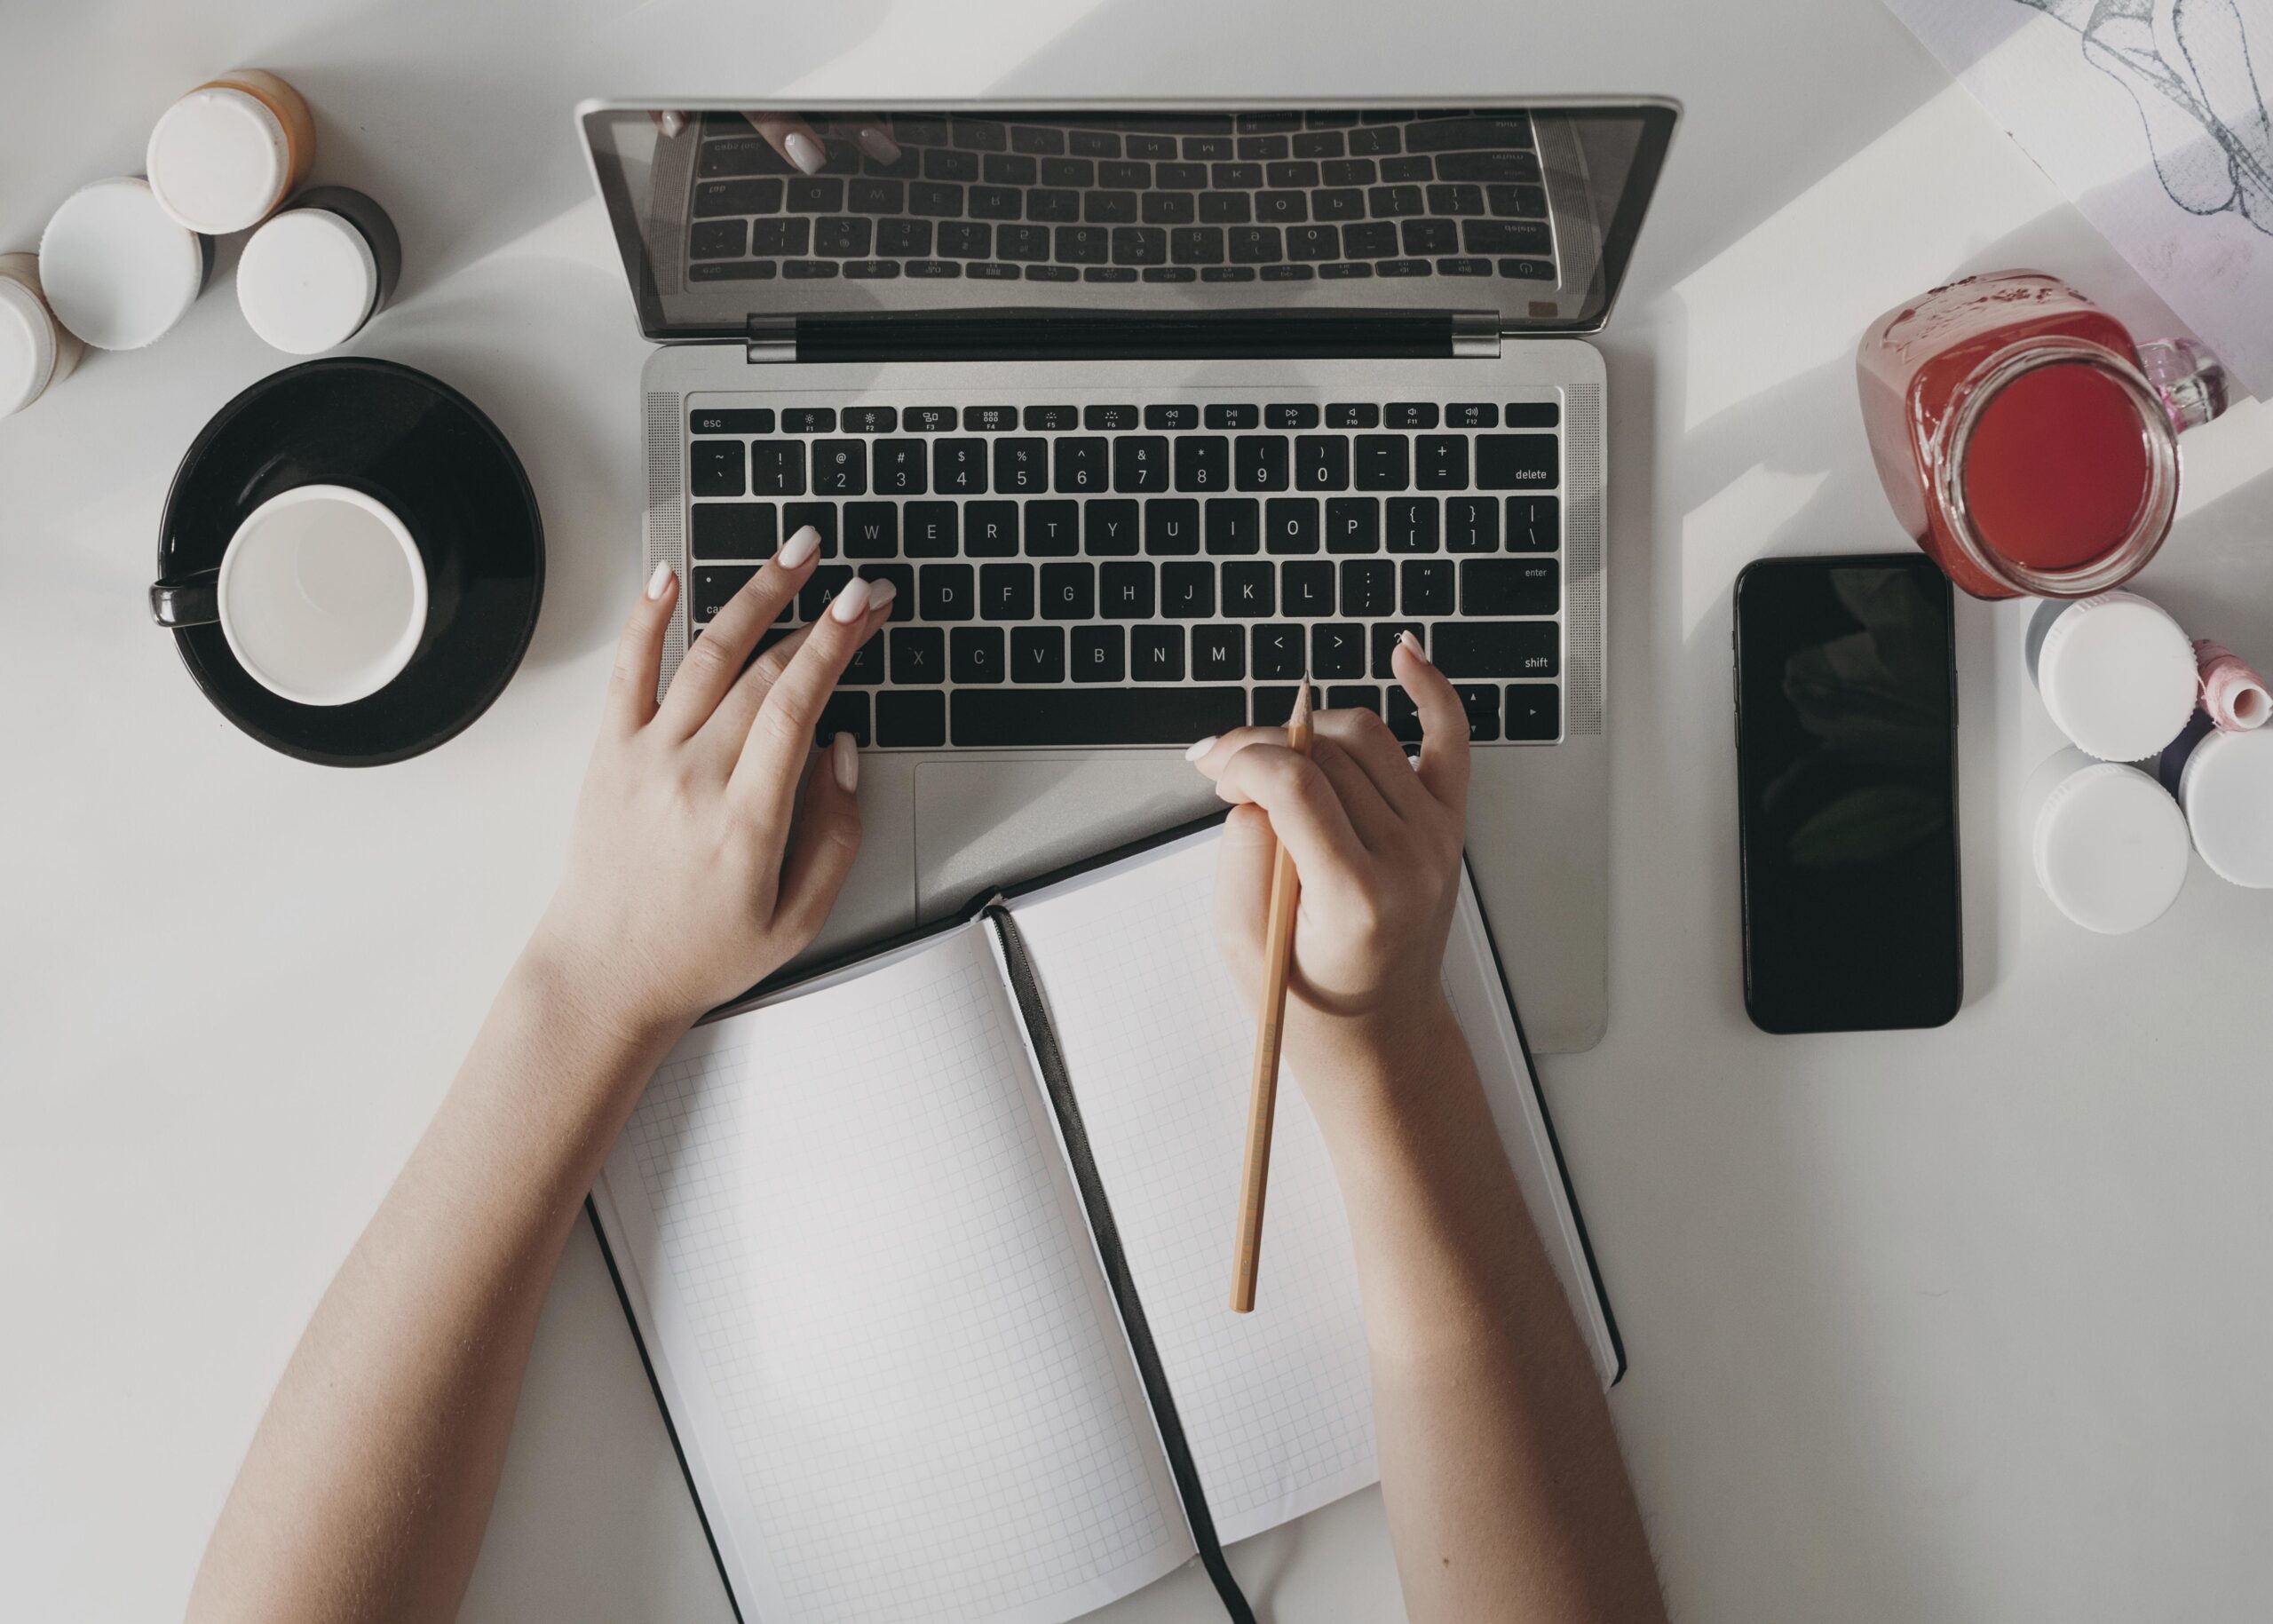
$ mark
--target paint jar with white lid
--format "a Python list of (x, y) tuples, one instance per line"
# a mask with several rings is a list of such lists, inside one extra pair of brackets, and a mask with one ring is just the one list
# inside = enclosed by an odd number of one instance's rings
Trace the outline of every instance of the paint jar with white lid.
[(2162, 782), (2177, 798), (2197, 851), (2214, 874), (2233, 884), (2255, 889), (2273, 889), (2273, 728), (2232, 733), (2213, 727), (2207, 716), (2201, 715), (2165, 753), (2158, 766)]
[(2133, 765), (2096, 760), (2072, 746), (2049, 758), (2030, 777), (2023, 804), (2033, 872), (2047, 896), (2069, 920), (2102, 934), (2125, 934), (2143, 928), (2166, 913), (2182, 889), (2190, 858), (2187, 822), (2168, 793), (2148, 773)]
[(249, 239), (235, 273), (240, 306), (256, 334), (275, 348), (295, 354), (318, 354), (349, 341), (390, 300), (400, 278), (401, 258), (399, 236), (384, 210), (368, 196), (346, 187), (323, 186), (299, 194)]
[(38, 276), (36, 257), (29, 252), (0, 254), (0, 417), (12, 415), (34, 404), (46, 391), (69, 376), (83, 353), (83, 343), (59, 323), (45, 299)]
[(51, 217), (43, 234), (38, 255), (38, 274), (48, 304), (65, 328), (89, 345), (109, 350), (141, 349), (170, 330), (202, 291), (213, 265), (213, 241), (178, 224), (161, 208), (145, 178), (129, 176), (95, 181), (69, 196)]
[(2053, 720), (2077, 747), (2103, 762), (2134, 762), (2155, 757), (2184, 730), (2196, 705), (2199, 680), (2191, 641), (2174, 619), (2153, 602), (2129, 591), (2111, 591), (2070, 602), (2046, 600), (2031, 621), (2026, 647), (2029, 672)]
[(273, 212), (310, 174), (315, 155), (314, 124), (305, 100), (284, 79), (264, 69), (241, 67), (200, 85), (171, 105), (154, 127), (147, 147), (146, 170), (159, 204), (179, 224), (206, 235), (226, 234), (251, 227)]

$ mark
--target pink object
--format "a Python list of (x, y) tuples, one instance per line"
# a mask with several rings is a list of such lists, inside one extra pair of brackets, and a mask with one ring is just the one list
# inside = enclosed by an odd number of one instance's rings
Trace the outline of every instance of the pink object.
[(2217, 729), (2229, 733), (2248, 732), (2261, 726), (2273, 716), (2273, 696), (2264, 677), (2219, 643), (2205, 639), (2192, 644), (2198, 664), (2201, 705)]

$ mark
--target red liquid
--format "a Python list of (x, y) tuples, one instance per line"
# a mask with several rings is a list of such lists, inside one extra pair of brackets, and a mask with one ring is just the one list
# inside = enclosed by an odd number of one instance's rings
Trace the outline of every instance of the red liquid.
[(2053, 365), (2024, 374), (2000, 390), (1984, 409), (1971, 437), (1962, 479), (1967, 504), (1980, 539), (2000, 556), (2038, 570), (2067, 570), (2097, 558), (2123, 541), (2134, 527), (2148, 487), (2150, 466), (2136, 407), (2119, 384), (2103, 372), (2082, 365)]
[[(2040, 339), (2078, 341), (2103, 348), (2113, 360), (2135, 365), (2136, 349), (2123, 326), (2074, 289), (2041, 272), (2015, 271), (1979, 276), (1946, 285), (1887, 313), (1867, 331), (1856, 357), (1865, 422), (1878, 472), (1899, 521), (1960, 588), (1978, 598), (1999, 598), (2020, 594), (1976, 565), (1957, 539), (1936, 488), (1936, 436), (1960, 386), (2016, 343)], [(2123, 541), (2148, 486), (2149, 461), (2140, 418), (2118, 384), (2091, 368), (2058, 364), (2022, 375), (1985, 407), (1977, 422), (1962, 480), (1976, 533), (1988, 548), (2027, 567), (2055, 568), (2089, 561)]]

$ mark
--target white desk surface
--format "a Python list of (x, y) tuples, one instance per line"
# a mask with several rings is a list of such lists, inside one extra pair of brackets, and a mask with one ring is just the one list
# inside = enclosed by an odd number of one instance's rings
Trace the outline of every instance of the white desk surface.
[[(636, 588), (638, 337), (570, 127), (588, 94), (1121, 94), (1667, 92), (1688, 109), (1606, 350), (1612, 400), (1613, 1004), (1605, 1042), (1543, 1071), (1632, 1362), (1612, 1403), (1675, 1618), (1684, 1620), (2222, 1620), (2261, 1615), (2273, 1488), (2268, 1025), (2273, 901), (2195, 869), (2174, 912), (2135, 938), (2105, 941), (2067, 926), (2035, 892), (2013, 821), (2019, 783), (2056, 741), (2021, 671), (2021, 608), (1965, 605), (1960, 627), (1970, 1003), (1948, 1029), (1912, 1035), (1766, 1038), (1738, 1003), (1728, 639), (1730, 582), (1753, 556), (1901, 545), (1866, 459), (1849, 356), (1869, 318), (1957, 271), (2032, 263), (2072, 277), (2144, 331), (2168, 321), (2138, 280), (1875, 0), (1749, 0), (1744, 4), (26, 4), (0, 22), (0, 248), (30, 246), (51, 206), (84, 180), (137, 169), (149, 123), (174, 93), (238, 62), (282, 69), (317, 107), (322, 178), (365, 186), (394, 211), (408, 250), (404, 296), (352, 347), (431, 369), (484, 406), (520, 450), (544, 509), (550, 561), (543, 615), (523, 670), (486, 717), (433, 755), (374, 772), (318, 770), (262, 750), (208, 709), (145, 610), (158, 510), (176, 459), (212, 409), (284, 361), (244, 328), (225, 276), (159, 347), (91, 360), (53, 397), (0, 429), (0, 1617), (142, 1621), (174, 1615), (253, 1422), (310, 1309), (424, 1123), (553, 879), (620, 616)], [(544, 1315), (498, 1507), (463, 1617), (484, 1623), (729, 1617), (594, 1245), (581, 1226)], [(2273, 411), (2253, 404), (2190, 438), (2182, 529), (2144, 583), (2196, 629), (2273, 660)], [(1232, 1553), (1268, 1618), (1348, 1621), (1401, 1617), (1378, 1495), (1369, 1492)], [(1113, 1612), (1123, 1623), (1208, 1617), (1212, 1599), (1189, 1568)]]

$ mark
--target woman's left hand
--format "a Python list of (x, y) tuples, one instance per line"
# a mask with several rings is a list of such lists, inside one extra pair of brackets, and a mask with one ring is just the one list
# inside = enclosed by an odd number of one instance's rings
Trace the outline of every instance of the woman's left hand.
[(661, 704), (655, 699), (664, 635), (682, 588), (667, 566), (659, 567), (622, 636), (599, 738), (584, 781), (564, 878), (529, 947), (530, 962), (566, 983), (584, 1010), (629, 1038), (676, 1030), (777, 970), (811, 942), (827, 917), (859, 849), (858, 756), (851, 736), (840, 733), (817, 757), (812, 749), (824, 705), (853, 655), (889, 616), (891, 583), (854, 579), (820, 617), (750, 661), (751, 651), (813, 573), (820, 538), (809, 527), (796, 534), (729, 602), (689, 649)]

